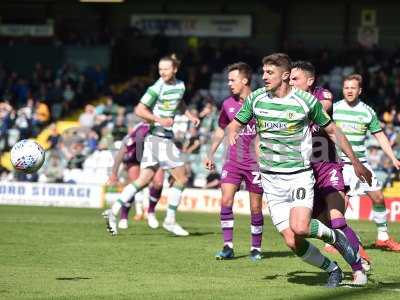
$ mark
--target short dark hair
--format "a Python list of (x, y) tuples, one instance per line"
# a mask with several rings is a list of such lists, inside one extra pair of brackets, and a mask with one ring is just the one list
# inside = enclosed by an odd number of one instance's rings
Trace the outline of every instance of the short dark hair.
[(314, 77), (315, 77), (315, 68), (311, 62), (307, 61), (306, 61), (298, 60), (300, 61), (293, 62), (292, 65), (292, 69), (296, 68), (309, 73)]
[(290, 58), (287, 54), (283, 53), (275, 53), (264, 57), (262, 61), (263, 65), (267, 65), (268, 64), (283, 68), (286, 71), (290, 72), (292, 63)]
[(346, 81), (355, 80), (357, 81), (360, 88), (362, 87), (362, 76), (359, 74), (352, 74), (350, 75), (349, 75), (344, 78), (343, 83)]
[(238, 62), (228, 66), (228, 72), (238, 70), (240, 74), (242, 74), (248, 80), (247, 85), (249, 85), (251, 84), (252, 74), (252, 70), (250, 66), (247, 63), (243, 62)]

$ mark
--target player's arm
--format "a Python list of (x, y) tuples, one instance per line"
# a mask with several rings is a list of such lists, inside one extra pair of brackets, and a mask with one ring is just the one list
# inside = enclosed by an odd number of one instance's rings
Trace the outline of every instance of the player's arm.
[(366, 182), (371, 186), (372, 180), (372, 175), (370, 171), (362, 164), (356, 156), (348, 140), (342, 131), (331, 120), (329, 116), (323, 109), (321, 103), (315, 100), (311, 100), (309, 116), (310, 116), (311, 120), (324, 129), (327, 134), (332, 141), (340, 148), (351, 161), (357, 176), (361, 181)]
[(114, 162), (111, 170), (111, 174), (108, 180), (110, 184), (115, 184), (118, 180), (118, 171), (123, 159), (124, 154), (126, 153), (127, 149), (126, 145), (122, 144), (120, 148), (116, 154), (114, 158)]
[(159, 93), (157, 92), (158, 88), (157, 88), (156, 84), (148, 88), (145, 94), (141, 97), (139, 104), (135, 108), (135, 114), (143, 119), (149, 123), (158, 123), (165, 127), (171, 127), (173, 124), (173, 118), (162, 118), (153, 114), (152, 110), (156, 103), (159, 98)]
[(212, 136), (212, 141), (208, 155), (204, 163), (206, 168), (209, 170), (211, 170), (215, 169), (214, 156), (215, 153), (222, 141), (223, 141), (225, 134), (224, 130), (220, 127), (218, 127), (215, 131)]
[(188, 118), (192, 123), (195, 127), (198, 127), (200, 123), (200, 119), (192, 114), (187, 108), (185, 111), (185, 116), (188, 117)]
[(390, 158), (392, 162), (396, 169), (400, 170), (400, 162), (396, 157), (391, 146), (389, 141), (387, 137), (383, 131), (378, 131), (380, 132), (373, 133), (374, 137), (376, 138), (385, 154)]

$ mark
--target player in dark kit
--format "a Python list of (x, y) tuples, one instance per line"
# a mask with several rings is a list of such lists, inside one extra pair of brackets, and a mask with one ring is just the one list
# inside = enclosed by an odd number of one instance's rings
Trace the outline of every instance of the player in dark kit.
[[(235, 194), (240, 188), (242, 181), (246, 182), (246, 188), (249, 193), (251, 213), (251, 230), (252, 240), (250, 252), (250, 256), (252, 260), (258, 260), (262, 258), (261, 253), (262, 234), (263, 228), (262, 199), (263, 191), (260, 182), (260, 176), (256, 158), (256, 150), (255, 143), (257, 134), (255, 120), (252, 120), (240, 133), (238, 139), (237, 144), (229, 147), (227, 160), (222, 169), (222, 185), (221, 183), (222, 197), (220, 218), (223, 235), (224, 243), (223, 249), (215, 255), (217, 259), (228, 259), (234, 257), (233, 244), (233, 232), (234, 220), (232, 208)], [(218, 147), (224, 138), (224, 130), (233, 119), (242, 106), (244, 100), (251, 92), (250, 86), (251, 80), (251, 69), (246, 63), (241, 62), (228, 66), (228, 84), (233, 95), (224, 100), (218, 122), (219, 126), (214, 134), (212, 143), (209, 155), (205, 162), (206, 168), (210, 170), (215, 168), (213, 156)]]
[[(128, 172), (129, 181), (132, 181), (138, 178), (140, 170), (140, 162), (142, 158), (144, 140), (150, 129), (150, 124), (142, 122), (135, 126), (131, 132), (123, 139), (121, 147), (115, 156), (111, 174), (109, 178), (109, 183), (114, 184), (118, 182), (118, 171), (121, 164), (123, 162)], [(161, 195), (163, 184), (164, 172), (160, 167), (154, 176), (150, 190), (150, 195), (148, 213), (148, 224), (150, 228), (157, 229), (159, 225), (155, 215), (155, 208)], [(128, 228), (128, 216), (131, 205), (133, 201), (137, 202), (138, 200), (143, 202), (144, 193), (140, 192), (121, 208), (120, 220), (118, 226), (120, 229), (124, 229)]]
[[(345, 210), (345, 189), (342, 171), (343, 165), (337, 155), (335, 145), (329, 138), (324, 131), (314, 124), (313, 127), (313, 154), (311, 159), (311, 163), (316, 181), (315, 186), (315, 198), (313, 216), (322, 220), (332, 228), (341, 230), (346, 236), (355, 251), (363, 250), (355, 233), (347, 224), (344, 216)], [(298, 61), (293, 63), (290, 78), (290, 84), (296, 87), (312, 94), (316, 99), (320, 101), (323, 107), (328, 114), (332, 115), (332, 94), (327, 90), (323, 88), (314, 86), (315, 80), (315, 70), (312, 64), (306, 61)], [(365, 285), (367, 282), (367, 277), (363, 269), (361, 258), (357, 262), (351, 265), (353, 272), (353, 284), (360, 285)]]

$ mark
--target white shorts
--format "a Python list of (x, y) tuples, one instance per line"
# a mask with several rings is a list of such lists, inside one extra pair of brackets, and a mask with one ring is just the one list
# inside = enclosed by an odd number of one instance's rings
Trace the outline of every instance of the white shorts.
[(383, 189), (370, 165), (366, 161), (362, 164), (371, 171), (372, 175), (372, 184), (370, 187), (367, 182), (362, 182), (356, 175), (353, 166), (350, 164), (344, 164), (343, 171), (344, 184), (350, 188), (348, 194), (352, 196), (365, 194), (367, 192), (373, 191), (377, 191)]
[(315, 179), (312, 170), (294, 174), (271, 174), (261, 173), (262, 186), (267, 199), (268, 208), (274, 225), (277, 229), (280, 232), (290, 227), (289, 222), (290, 210), (294, 207), (307, 207), (312, 211), (314, 199), (314, 189)]
[(163, 169), (173, 169), (184, 165), (180, 150), (176, 147), (172, 140), (156, 136), (149, 134), (151, 135), (146, 136), (144, 143), (143, 155), (140, 166), (142, 168), (156, 167), (158, 166)]

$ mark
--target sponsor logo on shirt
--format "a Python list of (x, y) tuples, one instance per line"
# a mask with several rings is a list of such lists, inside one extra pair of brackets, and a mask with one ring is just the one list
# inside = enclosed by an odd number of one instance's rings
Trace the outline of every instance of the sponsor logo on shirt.
[(255, 125), (251, 125), (247, 124), (241, 131), (239, 135), (242, 136), (252, 136), (257, 134), (256, 130), (256, 126)]
[(263, 121), (259, 121), (259, 127), (262, 129), (273, 129), (280, 130), (284, 129), (284, 130), (288, 129), (288, 124), (283, 122), (277, 122)]

